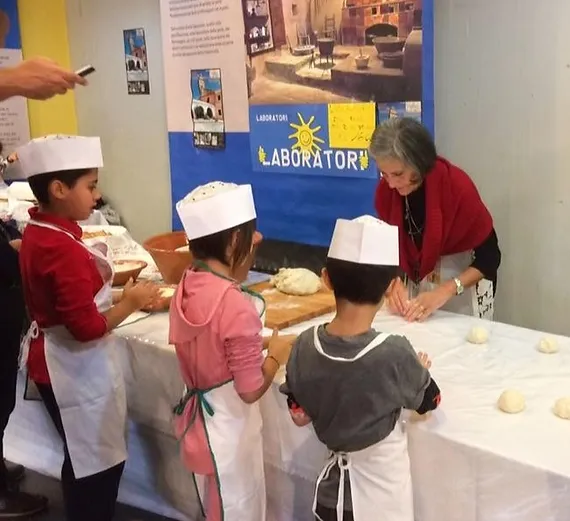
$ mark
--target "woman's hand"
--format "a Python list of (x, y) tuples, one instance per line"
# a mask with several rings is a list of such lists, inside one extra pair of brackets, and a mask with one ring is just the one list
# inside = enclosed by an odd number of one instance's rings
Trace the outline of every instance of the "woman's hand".
[(22, 241), (21, 239), (16, 239), (9, 242), (10, 246), (16, 251), (19, 252), (21, 247)]
[(387, 292), (386, 297), (387, 302), (390, 312), (396, 315), (405, 316), (410, 303), (408, 299), (408, 290), (399, 276), (391, 284)]
[(409, 306), (404, 315), (405, 319), (410, 322), (417, 321), (423, 321), (428, 318), (431, 314), (445, 305), (454, 295), (445, 284), (433, 290), (422, 293), (410, 302)]

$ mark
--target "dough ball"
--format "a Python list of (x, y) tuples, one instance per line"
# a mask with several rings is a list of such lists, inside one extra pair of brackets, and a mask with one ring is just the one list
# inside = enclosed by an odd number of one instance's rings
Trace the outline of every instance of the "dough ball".
[(538, 350), (539, 351), (546, 354), (551, 354), (559, 352), (559, 347), (558, 343), (556, 339), (551, 337), (545, 337), (539, 341)]
[(476, 326), (471, 329), (467, 338), (468, 342), (475, 344), (484, 344), (488, 342), (489, 337), (489, 333), (484, 327)]
[(514, 414), (522, 412), (525, 408), (525, 398), (519, 391), (510, 389), (503, 392), (499, 398), (498, 402), (498, 406), (500, 410), (507, 413)]
[(555, 415), (563, 419), (570, 420), (570, 397), (565, 397), (558, 399), (555, 403), (553, 411)]
[(317, 293), (321, 288), (321, 279), (316, 274), (309, 270), (302, 268), (288, 269), (290, 268), (283, 268), (271, 279), (271, 284), (278, 290), (283, 293), (290, 295), (307, 296)]

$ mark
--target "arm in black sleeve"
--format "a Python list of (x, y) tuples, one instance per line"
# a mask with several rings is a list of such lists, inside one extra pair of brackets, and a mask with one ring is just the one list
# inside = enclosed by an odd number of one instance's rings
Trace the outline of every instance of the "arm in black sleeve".
[(9, 242), (0, 239), (0, 286), (4, 288), (9, 288), (15, 285), (20, 285), (20, 275), (18, 254), (15, 249), (11, 246)]
[(497, 235), (494, 228), (484, 242), (474, 249), (474, 259), (471, 266), (481, 272), (487, 280), (495, 281), (497, 277), (497, 272), (501, 262), (501, 252), (499, 248)]
[(438, 406), (440, 402), (441, 398), (440, 390), (438, 386), (433, 378), (431, 378), (430, 382), (427, 388), (426, 388), (423, 400), (420, 406), (416, 411), (418, 414), (423, 415), (430, 411), (435, 410)]

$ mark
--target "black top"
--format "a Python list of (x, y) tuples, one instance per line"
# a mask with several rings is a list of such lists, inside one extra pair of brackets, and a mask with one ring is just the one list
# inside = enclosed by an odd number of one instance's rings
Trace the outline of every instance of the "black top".
[(9, 243), (13, 240), (21, 238), (17, 228), (9, 223), (5, 222), (0, 219), (0, 289), (6, 289), (20, 285), (20, 275), (18, 255), (16, 251)]
[[(422, 248), (423, 235), (425, 228), (425, 216), (426, 212), (425, 195), (425, 184), (422, 184), (419, 188), (404, 198), (404, 203), (403, 207), (404, 215), (404, 223), (406, 231), (413, 241), (418, 249)], [(499, 248), (497, 235), (494, 228), (493, 228), (487, 239), (474, 249), (474, 258), (471, 266), (481, 272), (485, 278), (493, 283), (493, 292), (496, 291), (498, 269), (501, 261), (501, 252)]]
[(0, 218), (0, 336), (19, 335), (23, 327), (26, 315), (19, 265), (18, 254), (16, 250), (10, 245), (10, 241), (17, 239), (21, 237), (16, 227), (8, 223), (4, 222)]

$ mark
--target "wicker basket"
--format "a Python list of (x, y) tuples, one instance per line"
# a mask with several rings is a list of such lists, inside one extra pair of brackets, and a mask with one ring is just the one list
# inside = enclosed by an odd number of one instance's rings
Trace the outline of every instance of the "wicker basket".
[(143, 269), (147, 267), (147, 263), (143, 261), (133, 260), (115, 260), (114, 263), (115, 267), (126, 264), (133, 265), (133, 269), (125, 270), (120, 271), (116, 270), (114, 275), (113, 282), (112, 286), (124, 286), (131, 278), (135, 282)]
[(192, 261), (192, 257), (190, 251), (176, 251), (177, 249), (187, 245), (187, 237), (183, 230), (178, 232), (172, 232), (152, 237), (148, 239), (143, 243), (143, 247), (149, 252), (156, 264), (166, 284), (173, 284), (175, 285), (179, 283), (185, 270), (189, 267)]

